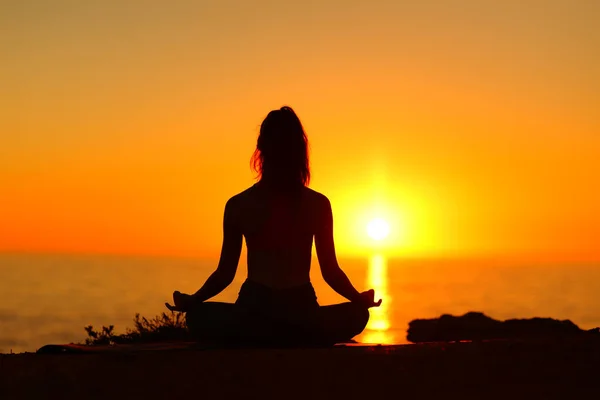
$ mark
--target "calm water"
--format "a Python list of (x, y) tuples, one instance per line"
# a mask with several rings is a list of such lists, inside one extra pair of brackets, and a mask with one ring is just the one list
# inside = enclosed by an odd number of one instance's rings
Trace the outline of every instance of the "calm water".
[[(214, 260), (93, 256), (38, 255), (6, 255), (0, 255), (0, 353), (33, 351), (45, 344), (83, 341), (86, 335), (82, 327), (90, 324), (96, 327), (113, 324), (118, 333), (123, 333), (136, 313), (151, 317), (165, 310), (163, 303), (169, 300), (173, 290), (192, 292), (198, 289), (216, 265)], [(570, 319), (584, 329), (600, 326), (600, 264), (527, 266), (487, 262), (392, 260), (376, 254), (362, 260), (341, 260), (341, 264), (358, 289), (374, 287), (384, 301), (380, 309), (373, 309), (369, 325), (357, 341), (373, 343), (403, 343), (408, 322), (413, 319), (436, 317), (443, 313), (461, 314), (474, 309), (500, 319), (519, 317), (548, 316), (561, 319)], [(313, 265), (313, 281), (321, 304), (330, 304), (344, 300), (323, 283), (316, 261)], [(235, 282), (214, 300), (234, 301), (245, 274), (245, 264), (241, 263)]]

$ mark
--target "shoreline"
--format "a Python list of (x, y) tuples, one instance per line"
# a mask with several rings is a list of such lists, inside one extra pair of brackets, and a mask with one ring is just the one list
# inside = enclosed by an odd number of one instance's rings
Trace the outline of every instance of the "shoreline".
[(576, 398), (596, 394), (600, 388), (597, 369), (600, 365), (600, 340), (563, 339), (558, 340), (466, 342), (395, 345), (354, 345), (312, 349), (209, 349), (165, 348), (161, 350), (100, 352), (84, 354), (42, 354), (26, 353), (0, 356), (0, 394), (5, 393), (9, 399), (41, 397), (62, 398), (97, 398), (134, 396), (134, 398), (224, 397), (329, 398), (348, 398), (384, 396), (426, 398), (539, 398)]

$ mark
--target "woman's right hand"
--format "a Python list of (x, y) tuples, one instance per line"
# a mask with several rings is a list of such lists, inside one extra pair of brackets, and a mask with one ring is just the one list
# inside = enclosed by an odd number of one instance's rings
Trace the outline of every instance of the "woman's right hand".
[(375, 290), (371, 289), (364, 292), (360, 293), (358, 300), (363, 305), (368, 308), (374, 307), (378, 307), (382, 304), (382, 299), (379, 299), (376, 303), (375, 300), (374, 291)]

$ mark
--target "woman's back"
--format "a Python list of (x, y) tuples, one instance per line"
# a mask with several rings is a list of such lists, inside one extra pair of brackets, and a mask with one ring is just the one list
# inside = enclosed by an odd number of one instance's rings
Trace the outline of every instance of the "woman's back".
[(309, 274), (311, 262), (313, 238), (322, 222), (323, 207), (329, 203), (322, 194), (303, 186), (291, 193), (271, 189), (266, 185), (259, 183), (230, 199), (232, 223), (245, 236), (248, 254), (248, 279), (275, 289), (282, 289), (301, 285), (310, 282)]

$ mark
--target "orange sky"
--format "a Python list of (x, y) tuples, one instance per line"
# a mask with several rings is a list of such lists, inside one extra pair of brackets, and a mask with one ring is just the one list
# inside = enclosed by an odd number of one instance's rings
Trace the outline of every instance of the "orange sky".
[(0, 4), (0, 82), (0, 251), (78, 251), (216, 256), (220, 247), (222, 210), (226, 199), (253, 183), (249, 162), (260, 123), (269, 110), (288, 104), (296, 109), (306, 128), (312, 148), (313, 188), (327, 194), (333, 202), (338, 249), (341, 255), (365, 254), (372, 245), (365, 233), (366, 223), (375, 216), (388, 220), (393, 230), (383, 245), (388, 254), (414, 256), (530, 255), (571, 259), (600, 259), (600, 105), (600, 2), (580, 0), (498, 1), (463, 0), (408, 2), (382, 1), (124, 1), (39, 1)]

